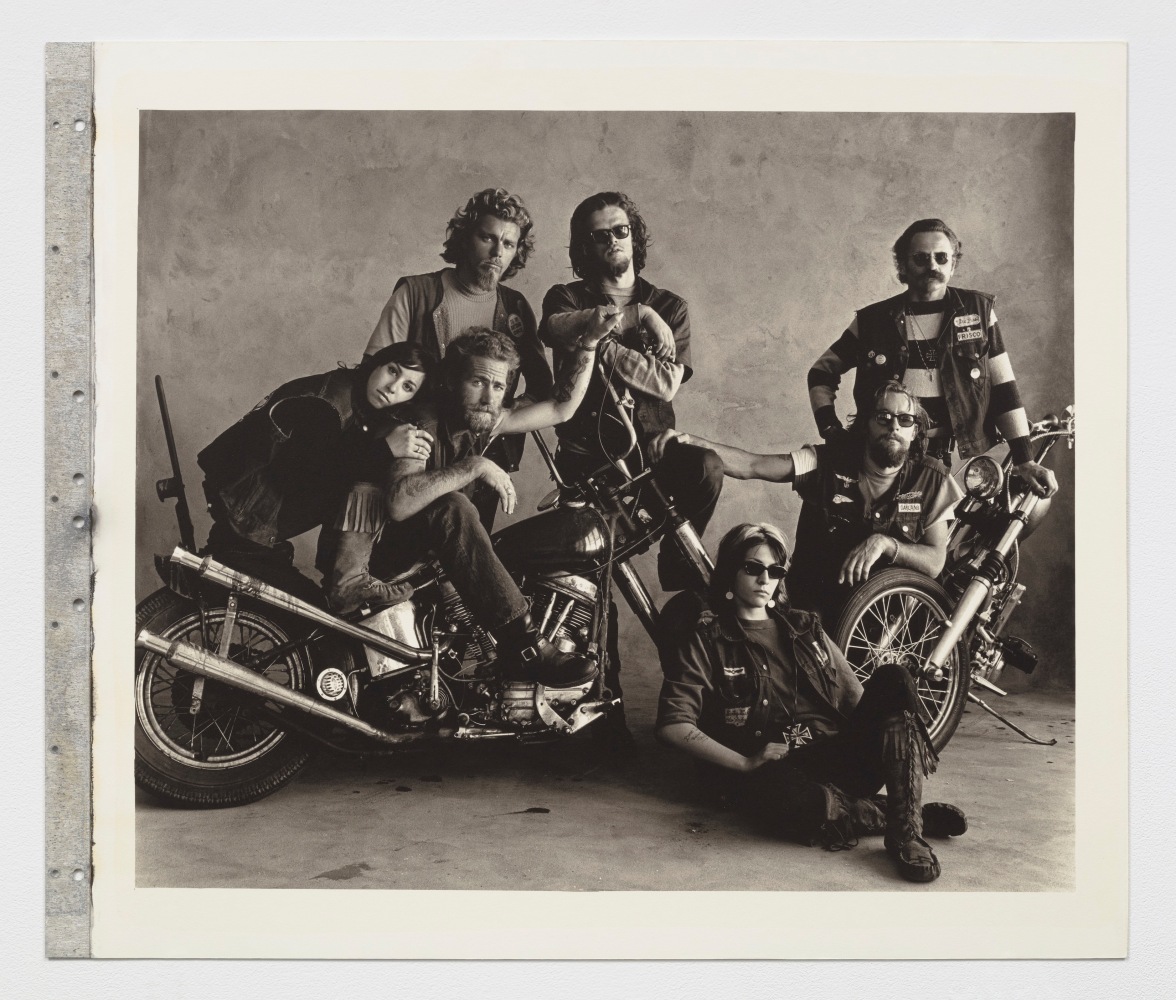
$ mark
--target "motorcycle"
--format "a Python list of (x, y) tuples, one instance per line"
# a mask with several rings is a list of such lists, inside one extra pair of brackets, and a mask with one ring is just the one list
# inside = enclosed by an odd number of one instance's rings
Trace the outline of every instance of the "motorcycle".
[(137, 607), (135, 778), (140, 788), (172, 804), (193, 808), (234, 806), (262, 799), (288, 783), (306, 763), (315, 744), (354, 754), (394, 753), (424, 741), (503, 739), (534, 741), (566, 738), (601, 720), (621, 702), (609, 689), (608, 615), (614, 585), (656, 642), (658, 609), (631, 561), (669, 533), (704, 585), (714, 565), (695, 530), (658, 488), (649, 470), (631, 471), (626, 462), (639, 448), (629, 412), (633, 403), (608, 387), (610, 437), (622, 440), (598, 471), (572, 482), (564, 481), (541, 434), (533, 436), (557, 486), (540, 504), (540, 513), (494, 533), (493, 547), (528, 599), (542, 635), (563, 651), (582, 654), (598, 666), (593, 679), (576, 687), (556, 688), (502, 677), (493, 637), (475, 622), (441, 567), (431, 559), (418, 562), (393, 579), (413, 585), (411, 600), (342, 617), (197, 551), (162, 381), (155, 382), (173, 475), (156, 483), (159, 500), (174, 499), (182, 543), (156, 565), (167, 584)]
[[(971, 701), (1033, 744), (1054, 745), (1019, 728), (984, 701), (972, 688), (1008, 695), (997, 683), (1006, 664), (1030, 674), (1038, 661), (1030, 644), (1005, 630), (1026, 589), (1017, 579), (1020, 563), (1020, 546), (1047, 514), (1052, 500), (1037, 496), (1011, 472), (1011, 455), (999, 463), (988, 455), (971, 458), (961, 472), (966, 495), (957, 506), (944, 569), (936, 581), (906, 568), (888, 568), (873, 575), (850, 598), (837, 622), (834, 638), (863, 681), (881, 664), (898, 663), (908, 668), (914, 678), (933, 747), (940, 751), (954, 735), (967, 703)], [(1061, 418), (1051, 414), (1031, 427), (1030, 440), (1041, 463), (1060, 439), (1073, 449), (1075, 430), (1073, 406)]]

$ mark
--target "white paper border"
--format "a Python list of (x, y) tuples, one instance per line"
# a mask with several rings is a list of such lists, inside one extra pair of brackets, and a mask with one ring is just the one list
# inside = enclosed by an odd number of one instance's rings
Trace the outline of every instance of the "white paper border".
[[(1075, 957), (1125, 954), (1127, 900), (1126, 467), (1126, 355), (1100, 346), (1126, 344), (1125, 46), (1096, 44), (667, 42), (606, 43), (205, 43), (100, 44), (96, 52), (96, 323), (98, 390), (95, 563), (95, 819), (94, 954), (110, 956), (341, 957)], [(127, 671), (132, 658), (134, 493), (135, 373), (138, 111), (142, 108), (466, 108), (472, 92), (485, 107), (727, 110), (1073, 112), (1077, 115), (1075, 159), (1075, 240), (1076, 394), (1082, 427), (1077, 476), (1077, 887), (1074, 893), (832, 893), (790, 894), (784, 908), (777, 893), (536, 893), (255, 890), (138, 890), (134, 888), (134, 796), (131, 773), (133, 714)], [(498, 75), (492, 94), (461, 77), (505, 64), (516, 72)], [(933, 65), (937, 85), (901, 70), (910, 65)], [(803, 904), (804, 922), (789, 917)]]

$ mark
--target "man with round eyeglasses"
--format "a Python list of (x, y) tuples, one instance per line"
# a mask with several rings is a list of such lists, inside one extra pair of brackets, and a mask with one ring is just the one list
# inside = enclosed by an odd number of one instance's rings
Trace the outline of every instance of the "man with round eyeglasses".
[(651, 453), (658, 454), (672, 438), (712, 450), (723, 460), (725, 474), (733, 478), (791, 483), (802, 499), (794, 556), (787, 577), (787, 591), (793, 606), (819, 612), (827, 628), (832, 629), (853, 588), (866, 580), (873, 569), (891, 565), (903, 566), (935, 578), (943, 569), (951, 520), (962, 492), (942, 462), (925, 454), (927, 417), (917, 397), (902, 383), (890, 381), (882, 385), (855, 417), (847, 432), (821, 445), (808, 445), (787, 454), (758, 454), (675, 431), (667, 431), (651, 443)]
[(927, 452), (947, 463), (953, 448), (965, 459), (989, 450), (998, 443), (997, 432), (1008, 442), (1017, 473), (1039, 494), (1047, 497), (1058, 490), (1053, 472), (1031, 459), (1028, 422), (994, 308), (994, 295), (949, 285), (962, 256), (962, 243), (943, 220), (934, 218), (914, 221), (892, 246), (899, 281), (907, 286), (905, 293), (860, 309), (840, 338), (819, 357), (807, 374), (810, 401), (821, 437), (830, 440), (845, 433), (834, 407), (842, 375), (855, 369), (854, 402), (860, 411), (882, 383), (895, 379), (902, 381), (917, 397), (928, 415)]

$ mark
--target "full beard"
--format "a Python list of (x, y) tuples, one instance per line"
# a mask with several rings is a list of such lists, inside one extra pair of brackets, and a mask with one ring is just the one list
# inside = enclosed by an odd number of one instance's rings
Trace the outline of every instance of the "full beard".
[(910, 447), (902, 440), (891, 437), (882, 437), (869, 442), (869, 456), (880, 469), (895, 468), (902, 465), (906, 460)]
[(493, 429), (501, 413), (501, 407), (488, 408), (472, 407), (463, 407), (463, 413), (467, 427), (475, 434), (484, 434), (489, 432)]

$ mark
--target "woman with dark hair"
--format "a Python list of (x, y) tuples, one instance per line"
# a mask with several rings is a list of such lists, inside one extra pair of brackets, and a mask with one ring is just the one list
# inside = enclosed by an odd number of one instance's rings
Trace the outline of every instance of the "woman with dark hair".
[[(940, 876), (940, 863), (923, 837), (960, 835), (968, 828), (963, 812), (942, 802), (921, 806), (922, 777), (934, 770), (936, 759), (919, 716), (917, 696), (909, 672), (897, 665), (882, 665), (862, 686), (838, 648), (822, 630), (818, 615), (788, 608), (783, 583), (789, 553), (781, 531), (769, 524), (739, 524), (722, 537), (707, 599), (684, 593), (670, 601), (662, 617), (667, 629), (660, 647), (664, 677), (656, 731), (660, 740), (693, 756), (725, 795), (783, 836), (836, 849), (854, 845), (859, 835), (884, 833), (886, 848), (904, 879), (928, 882)], [(887, 798), (872, 798), (885, 785)]]
[[(364, 359), (356, 368), (341, 368), (284, 383), (198, 454), (198, 462), (205, 475), (204, 488), (213, 521), (205, 551), (225, 562), (309, 601), (322, 603), (322, 591), (294, 568), (292, 538), (333, 519), (355, 479), (381, 479), (393, 458), (427, 455), (431, 442), (428, 435), (400, 419), (402, 406), (417, 397), (435, 367), (435, 358), (417, 345), (397, 342)], [(372, 580), (372, 591), (389, 600), (403, 598)]]

